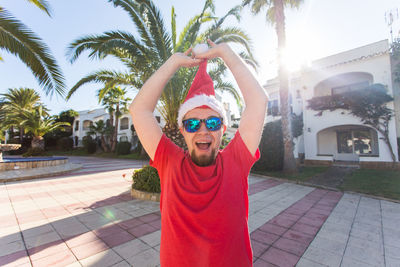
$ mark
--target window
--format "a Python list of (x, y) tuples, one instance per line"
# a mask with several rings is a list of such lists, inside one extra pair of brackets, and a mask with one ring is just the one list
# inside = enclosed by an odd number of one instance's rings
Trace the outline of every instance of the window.
[(83, 130), (85, 131), (89, 130), (90, 126), (94, 125), (93, 124), (93, 122), (89, 120), (85, 120), (83, 123)]
[(78, 131), (79, 129), (79, 120), (75, 121), (75, 131)]
[(276, 100), (272, 100), (268, 102), (267, 116), (268, 115), (276, 116), (280, 115), (279, 110), (279, 106), (277, 98)]
[(355, 153), (360, 155), (365, 154), (371, 154), (372, 152), (372, 140), (370, 131), (364, 130), (353, 131), (354, 148), (355, 152)]
[(120, 121), (120, 130), (125, 130), (129, 128), (129, 120), (126, 116), (124, 119), (123, 117)]
[(361, 155), (377, 155), (377, 148), (374, 148), (374, 144), (375, 142), (370, 129), (356, 129), (354, 130), (346, 130), (337, 132), (337, 139), (338, 153), (349, 153)]
[(365, 88), (369, 86), (369, 82), (367, 81), (363, 81), (365, 82), (362, 82), (346, 85), (332, 88), (332, 95), (335, 95), (344, 93), (352, 91), (360, 90)]
[(353, 153), (353, 144), (352, 135), (351, 131), (339, 131), (338, 130), (337, 135), (338, 153)]

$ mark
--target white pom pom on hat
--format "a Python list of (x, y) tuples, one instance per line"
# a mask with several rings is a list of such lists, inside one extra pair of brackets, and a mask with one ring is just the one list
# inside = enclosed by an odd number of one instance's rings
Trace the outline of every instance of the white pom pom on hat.
[(215, 92), (213, 82), (211, 78), (207, 72), (207, 60), (200, 63), (199, 68), (194, 79), (186, 97), (184, 103), (180, 107), (178, 114), (178, 126), (182, 127), (183, 124), (182, 121), (186, 113), (193, 109), (198, 108), (210, 108), (218, 113), (223, 119), (224, 123), (227, 123), (227, 118), (225, 110), (221, 102), (217, 100), (215, 96)]

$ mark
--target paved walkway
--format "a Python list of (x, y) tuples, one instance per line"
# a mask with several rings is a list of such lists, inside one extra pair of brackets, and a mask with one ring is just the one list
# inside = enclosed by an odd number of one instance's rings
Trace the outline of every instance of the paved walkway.
[[(73, 157), (70, 161), (83, 163), (83, 168), (67, 175), (37, 180), (6, 183), (0, 184), (0, 266), (143, 266), (159, 266), (160, 216), (158, 203), (131, 199), (129, 192), (131, 183), (130, 179), (133, 169), (141, 167), (144, 162), (121, 160)], [(400, 266), (400, 232), (398, 225), (400, 218), (400, 204), (365, 197), (357, 195), (324, 190), (282, 182), (278, 180), (250, 177), (249, 199), (250, 203), (249, 225), (254, 257), (254, 266)]]

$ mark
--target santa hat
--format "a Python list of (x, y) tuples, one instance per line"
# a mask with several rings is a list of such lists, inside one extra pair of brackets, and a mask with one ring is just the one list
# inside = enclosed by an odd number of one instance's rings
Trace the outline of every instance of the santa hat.
[(223, 119), (224, 123), (227, 123), (226, 113), (221, 103), (216, 99), (215, 94), (213, 82), (211, 78), (207, 72), (207, 60), (205, 60), (200, 63), (199, 68), (194, 79), (183, 104), (180, 107), (178, 114), (178, 123), (179, 127), (182, 127), (182, 121), (186, 113), (193, 109), (198, 108), (209, 108), (217, 112)]

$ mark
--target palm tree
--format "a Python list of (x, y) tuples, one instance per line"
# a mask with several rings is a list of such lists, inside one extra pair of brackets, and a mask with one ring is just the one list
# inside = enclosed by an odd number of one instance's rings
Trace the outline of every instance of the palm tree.
[[(107, 70), (99, 70), (83, 78), (68, 92), (67, 100), (82, 85), (91, 82), (99, 82), (104, 84), (106, 90), (116, 85), (126, 85), (136, 88), (141, 88), (144, 83), (173, 53), (185, 50), (197, 43), (204, 42), (208, 37), (217, 43), (224, 42), (232, 42), (244, 47), (246, 52), (241, 53), (245, 61), (256, 68), (257, 64), (252, 55), (249, 37), (241, 29), (234, 27), (222, 27), (223, 23), (227, 17), (232, 16), (240, 19), (241, 6), (234, 7), (223, 18), (214, 18), (214, 5), (212, 0), (207, 0), (200, 14), (192, 17), (178, 36), (176, 29), (176, 15), (173, 6), (171, 12), (171, 32), (167, 31), (165, 24), (158, 9), (151, 0), (109, 0), (116, 7), (120, 7), (128, 13), (138, 32), (138, 37), (128, 32), (116, 31), (111, 31), (98, 35), (85, 36), (76, 40), (70, 44), (68, 54), (72, 63), (85, 51), (89, 51), (92, 59), (101, 59), (109, 56), (113, 56), (120, 60), (127, 68), (129, 72), (123, 73)], [(167, 85), (162, 94), (158, 108), (166, 122), (166, 126), (163, 129), (167, 136), (183, 148), (184, 142), (180, 135), (176, 120), (179, 107), (184, 100), (197, 69), (180, 69)], [(222, 62), (214, 60), (214, 67), (210, 72), (216, 83), (215, 88), (233, 93), (240, 104), (240, 97), (231, 84), (222, 80), (222, 76), (226, 69)], [(201, 26), (212, 24), (204, 32), (200, 30)]]
[(106, 124), (103, 120), (99, 120), (89, 127), (89, 132), (88, 130), (87, 135), (94, 135), (97, 137), (99, 134), (100, 136), (101, 146), (104, 152), (109, 152), (110, 150), (109, 145), (108, 147), (107, 141), (113, 132), (110, 126)]
[[(0, 6), (0, 48), (20, 58), (32, 72), (47, 95), (52, 96), (55, 91), (58, 95), (63, 95), (65, 86), (64, 82), (64, 78), (60, 68), (57, 64), (55, 58), (52, 56), (48, 47), (39, 37), (20, 21), (12, 16), (7, 10)], [(45, 12), (50, 16), (49, 6), (46, 0), (27, 0)]]
[[(24, 129), (22, 124), (23, 116), (25, 112), (29, 112), (41, 105), (40, 101), (40, 97), (38, 93), (33, 89), (27, 88), (21, 88), (17, 89), (9, 89), (7, 93), (1, 94), (2, 98), (0, 100), (1, 103), (0, 108), (0, 112), (1, 124), (3, 128), (8, 129), (14, 127), (19, 127), (19, 138), (21, 145), (23, 139)], [(47, 111), (45, 108), (43, 112)]]
[(23, 119), (21, 122), (25, 130), (25, 133), (32, 133), (33, 137), (31, 144), (31, 148), (34, 149), (44, 150), (45, 146), (44, 140), (43, 136), (47, 133), (51, 132), (58, 129), (62, 130), (65, 129), (64, 126), (70, 126), (69, 122), (56, 122), (55, 119), (49, 116), (42, 105), (41, 105), (31, 111), (27, 111), (23, 112)]
[(110, 88), (104, 88), (98, 91), (98, 96), (99, 100), (102, 104), (108, 111), (110, 115), (110, 126), (113, 127), (113, 131), (111, 135), (111, 151), (114, 153), (118, 139), (118, 133), (119, 119), (123, 113), (128, 112), (128, 105), (132, 99), (126, 97), (126, 93), (127, 93), (126, 89), (123, 89), (119, 87), (114, 87)]
[(293, 173), (297, 172), (296, 162), (293, 153), (293, 140), (291, 129), (288, 94), (289, 96), (288, 87), (289, 81), (287, 69), (283, 63), (283, 52), (286, 46), (285, 22), (284, 7), (287, 6), (298, 8), (303, 1), (304, 0), (266, 0), (262, 1), (254, 0), (244, 0), (242, 6), (251, 5), (251, 12), (255, 15), (259, 14), (265, 7), (267, 9), (266, 14), (267, 21), (275, 25), (278, 39), (278, 61), (279, 65), (278, 74), (280, 86), (280, 100), (281, 104), (280, 106), (282, 125), (282, 131), (284, 146), (284, 158), (283, 171), (287, 173)]

